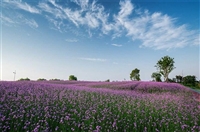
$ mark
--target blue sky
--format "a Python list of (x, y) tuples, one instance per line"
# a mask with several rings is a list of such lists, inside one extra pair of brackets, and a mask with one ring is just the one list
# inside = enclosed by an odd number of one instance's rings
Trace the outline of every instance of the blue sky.
[(195, 75), (198, 80), (200, 76), (199, 69), (200, 62), (199, 55), (199, 4), (198, 0), (186, 0), (182, 1), (162, 0), (111, 0), (108, 2), (105, 0), (15, 0), (3, 0), (1, 3), (1, 80), (13, 80), (14, 75), (13, 73), (16, 69), (16, 79), (28, 77), (33, 80), (40, 78), (44, 78), (48, 79), (57, 78), (67, 80), (70, 75), (75, 75), (80, 80), (103, 81), (107, 79), (114, 80), (130, 80), (130, 74), (132, 70), (136, 68), (140, 69), (140, 74), (141, 80), (147, 81), (152, 80), (150, 75), (158, 70), (154, 66), (160, 58), (166, 55), (174, 58), (176, 68), (170, 73), (169, 77), (172, 78), (178, 75)]

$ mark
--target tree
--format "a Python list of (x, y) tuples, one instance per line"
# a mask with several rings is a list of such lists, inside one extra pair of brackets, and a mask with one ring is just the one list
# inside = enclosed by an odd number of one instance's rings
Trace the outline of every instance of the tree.
[(139, 75), (140, 70), (136, 68), (133, 70), (132, 71), (130, 74), (130, 78), (131, 80), (135, 80), (139, 81), (140, 79), (140, 73)]
[(161, 82), (162, 81), (161, 78), (162, 75), (160, 73), (154, 72), (153, 74), (152, 72), (151, 78), (154, 78), (152, 79), (158, 82)]
[(47, 80), (43, 78), (39, 78), (39, 79), (36, 80), (38, 81), (45, 81)]
[(168, 82), (175, 83), (176, 82), (176, 78), (171, 78), (173, 79), (168, 78)]
[(104, 82), (110, 82), (110, 79), (108, 79)]
[(182, 83), (183, 79), (183, 77), (179, 75), (176, 75), (176, 82), (181, 83)]
[(70, 75), (69, 78), (70, 81), (74, 80), (77, 81), (77, 77), (73, 76), (75, 75)]
[(48, 81), (61, 81), (61, 80), (56, 78), (55, 79), (51, 79)]
[(19, 81), (30, 81), (30, 79), (28, 78), (23, 78), (19, 79)]
[(183, 83), (184, 85), (188, 85), (195, 86), (196, 82), (196, 77), (195, 76), (187, 75), (189, 76), (185, 76), (183, 79)]
[(168, 76), (170, 72), (174, 69), (175, 69), (174, 65), (175, 61), (174, 63), (174, 58), (172, 58), (168, 56), (165, 56), (161, 58), (157, 63), (155, 67), (157, 67), (157, 69), (158, 69), (160, 74), (163, 75), (165, 83), (166, 82), (168, 82)]

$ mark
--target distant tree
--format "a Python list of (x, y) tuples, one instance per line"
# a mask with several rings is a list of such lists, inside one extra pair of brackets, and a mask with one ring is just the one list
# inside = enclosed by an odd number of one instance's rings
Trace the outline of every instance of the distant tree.
[(182, 83), (183, 79), (184, 78), (180, 75), (176, 75), (176, 82), (181, 83)]
[(175, 78), (169, 79), (171, 78), (168, 78), (168, 82), (175, 83), (176, 81), (176, 79)]
[(132, 71), (130, 74), (130, 78), (131, 80), (135, 80), (139, 81), (140, 79), (140, 73), (139, 75), (140, 70), (136, 68), (133, 70)]
[(157, 69), (158, 69), (160, 74), (163, 75), (165, 83), (166, 82), (168, 82), (168, 76), (170, 72), (174, 69), (175, 69), (174, 65), (175, 61), (174, 63), (174, 58), (172, 58), (168, 56), (165, 56), (161, 58), (157, 63), (155, 67), (157, 67)]
[(36, 80), (38, 81), (45, 81), (47, 80), (43, 78), (39, 78), (39, 79)]
[(196, 77), (191, 75), (187, 75), (189, 76), (185, 76), (183, 79), (183, 83), (184, 85), (188, 85), (195, 86), (196, 82)]
[(172, 81), (175, 82), (176, 82), (176, 78), (172, 78)]
[(61, 80), (56, 78), (54, 79), (50, 79), (50, 81), (61, 81)]
[(152, 79), (158, 82), (161, 82), (162, 81), (161, 78), (162, 75), (160, 73), (154, 72), (153, 74), (152, 72), (151, 78), (154, 78)]
[(70, 81), (75, 80), (73, 81), (77, 81), (77, 77), (73, 76), (75, 75), (70, 75), (69, 78)]
[(19, 79), (19, 81), (30, 81), (30, 79), (28, 78), (23, 78)]
[(108, 79), (104, 82), (110, 82), (110, 79)]

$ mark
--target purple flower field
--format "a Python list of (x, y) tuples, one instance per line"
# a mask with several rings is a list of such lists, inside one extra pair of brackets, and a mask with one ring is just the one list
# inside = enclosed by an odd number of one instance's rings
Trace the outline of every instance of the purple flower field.
[[(19, 132), (24, 131), (36, 132), (40, 131), (45, 132), (63, 131), (64, 132), (110, 132), (114, 131), (125, 132), (170, 132), (174, 131), (179, 132), (200, 132), (200, 103), (194, 97), (194, 92), (184, 86), (174, 83), (166, 83), (134, 81), (116, 82), (99, 82), (77, 81), (61, 81), (55, 82), (51, 81), (37, 82), (32, 81), (28, 82), (20, 82), (0, 82), (0, 131), (5, 132), (10, 131), (14, 132), (19, 131)], [(199, 96), (196, 93), (195, 96)]]

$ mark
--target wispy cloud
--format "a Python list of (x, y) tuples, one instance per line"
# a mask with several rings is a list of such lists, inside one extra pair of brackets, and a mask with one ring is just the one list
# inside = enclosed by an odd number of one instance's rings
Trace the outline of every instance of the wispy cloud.
[(194, 45), (200, 45), (200, 34), (198, 34), (195, 39), (194, 41)]
[(66, 39), (65, 41), (73, 43), (76, 42), (78, 42), (78, 39), (73, 39), (75, 38), (71, 39)]
[(120, 44), (110, 44), (113, 46), (118, 47), (122, 47), (122, 45)]
[(108, 61), (106, 59), (94, 58), (78, 58), (82, 60), (92, 61), (99, 62), (103, 62)]
[[(65, 7), (62, 6), (57, 3), (53, 0), (49, 0), (49, 2), (38, 3), (40, 4), (38, 6), (42, 12), (50, 13), (45, 15), (47, 15), (53, 19), (54, 19), (54, 21), (50, 20), (55, 23), (55, 21), (68, 21), (72, 23), (78, 28), (81, 26), (85, 26), (88, 30), (86, 31), (90, 31), (90, 29), (99, 29), (105, 34), (109, 32), (112, 28), (112, 24), (109, 24), (107, 20), (109, 16), (109, 14), (105, 13), (104, 8), (102, 5), (98, 4), (94, 1), (92, 3), (87, 0), (71, 0), (80, 8), (72, 9), (72, 8), (67, 6)], [(92, 36), (93, 34), (92, 32), (88, 32), (88, 34), (88, 35)], [(51, 5), (49, 4), (50, 2), (51, 4)]]
[[(112, 14), (106, 10), (104, 6), (94, 0), (70, 0), (77, 6), (70, 6), (70, 4), (62, 5), (55, 0), (47, 0), (44, 2), (39, 2), (37, 6), (35, 6), (22, 2), (17, 2), (15, 1), (6, 3), (11, 5), (16, 8), (21, 9), (34, 14), (43, 15), (48, 21), (54, 25), (54, 28), (61, 32), (73, 31), (74, 34), (79, 34), (80, 29), (85, 29), (80, 31), (85, 31), (89, 37), (94, 37), (96, 32), (102, 35), (110, 35), (112, 40), (118, 37), (128, 37), (132, 39), (132, 41), (138, 40), (141, 42), (140, 47), (145, 47), (154, 49), (158, 50), (163, 49), (168, 49), (184, 47), (190, 45), (199, 45), (199, 29), (193, 30), (189, 29), (187, 24), (178, 24), (178, 19), (172, 17), (166, 14), (159, 12), (155, 12), (151, 13), (147, 10), (140, 9), (129, 0), (121, 0), (119, 3), (119, 12)], [(33, 19), (23, 18), (26, 20), (22, 21), (27, 24), (33, 28), (37, 28), (38, 26), (37, 22)], [(12, 19), (4, 15), (1, 19), (5, 22), (11, 23), (16, 22)], [(117, 44), (113, 44), (111, 45), (121, 47), (121, 45)]]
[(7, 26), (16, 26), (23, 25), (27, 25), (32, 28), (34, 28), (34, 29), (39, 27), (38, 23), (33, 19), (30, 19), (23, 16), (22, 14), (14, 13), (15, 14), (5, 16), (3, 13), (1, 17), (0, 16), (2, 23), (3, 24)]
[[(131, 2), (130, 0), (125, 0), (124, 2), (120, 2), (120, 9), (121, 9), (117, 16), (115, 16), (116, 24), (115, 24), (118, 29), (124, 29), (126, 33), (127, 36), (131, 37), (133, 41), (138, 40), (140, 40), (142, 43), (140, 47), (147, 47), (152, 48), (157, 50), (161, 49), (165, 49), (178, 48), (193, 44), (197, 42), (197, 39), (199, 35), (198, 31), (191, 30), (187, 29), (187, 25), (177, 25), (176, 23), (176, 19), (171, 17), (166, 14), (163, 14), (159, 12), (152, 13), (152, 14), (147, 11), (149, 10), (146, 10), (138, 12), (138, 10), (134, 10), (134, 6)], [(129, 15), (134, 11), (135, 11), (135, 17), (130, 18)]]
[(0, 16), (2, 24), (9, 26), (11, 26), (15, 24), (15, 21), (14, 21), (10, 18), (6, 16), (4, 16), (3, 14)]
[(28, 25), (32, 28), (38, 28), (38, 26), (37, 22), (33, 19), (24, 19), (24, 23)]
[(6, 2), (8, 4), (12, 5), (17, 8), (20, 9), (21, 9), (28, 12), (38, 14), (40, 13), (39, 9), (38, 9), (35, 7), (31, 6), (28, 4), (24, 2), (17, 0), (10, 1), (6, 0), (3, 1)]

